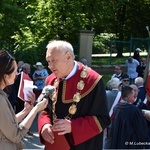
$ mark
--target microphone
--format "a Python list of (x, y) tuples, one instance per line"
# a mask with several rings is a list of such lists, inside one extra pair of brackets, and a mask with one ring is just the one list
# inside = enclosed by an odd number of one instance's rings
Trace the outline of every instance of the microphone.
[(42, 91), (40, 95), (37, 99), (36, 101), (37, 103), (43, 100), (43, 98), (47, 98), (53, 94), (54, 91), (55, 93), (56, 89), (54, 86), (48, 85), (49, 86), (45, 86)]

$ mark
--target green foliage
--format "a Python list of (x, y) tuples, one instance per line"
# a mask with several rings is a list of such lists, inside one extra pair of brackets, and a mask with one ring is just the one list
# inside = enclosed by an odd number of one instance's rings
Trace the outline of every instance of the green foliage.
[(15, 31), (19, 31), (21, 25), (23, 24), (24, 26), (28, 25), (26, 19), (27, 16), (26, 11), (25, 11), (22, 3), (18, 3), (17, 1), (8, 0), (6, 1), (1, 1), (0, 6), (1, 6), (0, 13), (0, 39), (5, 40), (10, 40), (11, 38), (11, 36), (13, 36)]
[(107, 82), (111, 79), (112, 73), (111, 75), (109, 74), (103, 74), (102, 77), (103, 77), (103, 81), (106, 88), (106, 86)]
[(116, 35), (111, 33), (111, 34), (106, 33), (102, 33), (100, 34), (95, 36), (93, 40), (94, 41), (93, 44), (93, 54), (100, 53), (109, 53), (110, 47), (110, 40), (117, 38), (116, 37)]
[[(50, 40), (57, 39), (66, 40), (70, 42), (74, 45), (78, 45), (79, 41), (78, 37), (80, 30), (91, 30), (95, 31), (96, 35), (94, 45), (97, 49), (93, 53), (107, 53), (109, 50), (109, 38), (113, 38), (123, 40), (128, 40), (131, 34), (135, 37), (140, 37), (144, 38), (148, 36), (145, 27), (150, 24), (149, 20), (150, 0), (138, 0), (134, 1), (128, 0), (94, 0), (44, 0), (6, 0), (8, 1), (0, 0), (0, 40), (9, 41), (9, 43), (13, 43), (11, 50), (14, 49), (14, 54), (18, 60), (22, 59), (32, 64), (40, 60), (45, 60), (45, 49), (46, 45)], [(114, 47), (118, 50), (118, 54), (123, 52), (123, 48), (119, 44)], [(101, 33), (108, 33), (108, 35), (114, 35), (117, 37), (107, 37), (101, 36)], [(107, 39), (108, 41), (104, 42), (104, 39)], [(6, 43), (3, 47), (7, 47)]]

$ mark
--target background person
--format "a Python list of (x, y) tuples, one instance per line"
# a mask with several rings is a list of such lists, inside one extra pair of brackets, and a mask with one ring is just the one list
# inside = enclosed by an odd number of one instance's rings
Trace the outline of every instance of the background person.
[(17, 71), (19, 74), (22, 70), (22, 66), (24, 63), (24, 61), (19, 61), (17, 65), (18, 66)]
[(33, 93), (28, 94), (28, 100), (32, 102), (32, 106), (25, 102), (25, 106), (23, 110), (19, 113), (15, 115), (14, 111), (8, 99), (8, 95), (3, 91), (6, 87), (14, 83), (15, 78), (17, 73), (17, 64), (15, 60), (7, 51), (1, 50), (0, 51), (0, 99), (0, 146), (0, 150), (22, 150), (23, 148), (21, 142), (23, 138), (28, 131), (37, 113), (42, 110), (46, 107), (48, 102), (47, 99), (45, 99), (34, 107), (33, 108), (34, 98), (35, 97)]
[(135, 100), (133, 104), (133, 105), (137, 106), (139, 109), (146, 109), (146, 106), (140, 98), (138, 98), (138, 88), (135, 84), (131, 84), (130, 87), (134, 90), (135, 94)]
[[(114, 106), (120, 101), (121, 97), (121, 92), (119, 91), (120, 81), (119, 79), (114, 77), (114, 79), (113, 77), (110, 81), (110, 85), (112, 88), (113, 89), (106, 92), (107, 100), (109, 115), (112, 120), (113, 114), (113, 112), (112, 114)], [(105, 129), (104, 134), (104, 149), (108, 149), (110, 148), (111, 140), (110, 132), (111, 130), (111, 124)]]
[(84, 58), (81, 58), (80, 62), (84, 64), (82, 65), (86, 65), (84, 66), (88, 67), (88, 64), (87, 59), (83, 57)]
[(124, 74), (122, 77), (121, 83), (120, 86), (120, 90), (121, 92), (122, 88), (126, 87), (127, 85), (128, 87), (130, 82), (128, 74)]
[[(111, 144), (110, 149), (143, 149), (148, 146), (147, 145), (139, 144), (136, 143), (142, 142), (146, 142), (147, 140), (147, 136), (148, 130), (147, 123), (143, 115), (141, 110), (133, 104), (135, 100), (135, 93), (133, 89), (131, 87), (127, 86), (122, 89), (122, 96), (121, 94), (122, 99), (114, 108), (113, 115), (114, 113), (113, 121), (112, 119), (111, 134)], [(127, 144), (131, 142), (135, 143), (137, 144)]]
[(34, 85), (38, 86), (36, 87), (38, 88), (34, 90), (34, 92), (36, 95), (36, 100), (38, 97), (41, 93), (43, 88), (44, 88), (45, 84), (45, 80), (48, 75), (49, 75), (47, 71), (44, 67), (42, 63), (40, 62), (38, 62), (34, 65), (33, 65), (36, 69), (33, 74), (33, 77)]
[(120, 81), (120, 83), (123, 75), (123, 70), (121, 66), (120, 65), (116, 65), (114, 71), (116, 72), (112, 75), (111, 79), (114, 78), (118, 78)]
[(134, 82), (135, 78), (138, 76), (137, 69), (138, 65), (139, 67), (139, 62), (135, 59), (131, 57), (130, 57), (126, 60), (125, 65), (127, 68), (127, 74), (129, 75), (130, 83), (130, 84), (134, 84)]
[(136, 48), (134, 52), (133, 58), (136, 59), (140, 64), (140, 55), (141, 49), (140, 48)]
[(110, 82), (111, 90), (110, 90), (106, 93), (108, 106), (108, 110), (110, 110), (113, 103), (119, 91), (120, 84), (120, 80), (118, 78), (114, 78), (110, 80)]
[[(23, 110), (24, 106), (24, 101), (18, 97), (18, 95), (19, 87), (21, 78), (21, 74), (22, 73), (18, 74), (16, 79), (13, 85), (14, 85), (14, 91), (12, 92), (15, 92), (15, 113), (18, 113)], [(26, 63), (25, 62), (22, 66), (22, 71), (32, 79), (31, 77), (32, 77), (30, 73), (31, 73), (31, 68), (30, 64)]]
[(110, 82), (112, 80), (108, 80), (106, 84), (106, 93), (112, 90), (112, 88)]
[[(14, 109), (16, 114), (23, 110), (24, 108), (24, 104), (25, 102), (21, 99), (18, 97), (19, 85), (20, 85), (21, 77), (21, 71), (17, 76), (15, 81), (13, 85), (10, 86), (13, 86), (14, 89), (12, 91), (13, 94), (15, 94), (15, 98), (14, 96), (15, 102), (15, 107)], [(31, 69), (31, 65), (28, 63), (24, 63), (21, 68), (22, 72), (23, 72), (31, 78), (32, 81)], [(29, 135), (33, 135), (33, 134), (30, 130), (26, 133)]]
[(52, 74), (46, 78), (46, 85), (52, 85), (56, 86), (56, 94), (52, 97), (53, 103), (53, 111), (49, 110), (43, 112), (39, 117), (38, 123), (39, 127), (39, 132), (42, 143), (46, 145), (46, 149), (50, 149), (51, 144), (54, 144), (57, 139), (54, 137), (54, 133), (57, 132), (58, 136), (63, 135), (65, 136), (71, 148), (69, 149), (84, 150), (89, 150), (93, 149), (95, 150), (102, 149), (103, 137), (103, 130), (109, 125), (110, 121), (107, 106), (105, 87), (104, 86), (102, 76), (97, 73), (93, 70), (84, 66), (83, 64), (74, 60), (75, 56), (74, 55), (73, 48), (71, 44), (65, 41), (51, 41), (47, 46), (46, 59), (48, 63), (48, 67), (52, 72)]
[(146, 68), (146, 58), (142, 57), (144, 58), (141, 58), (140, 65), (138, 66), (136, 71), (138, 72), (138, 77), (144, 77), (144, 73)]
[(137, 96), (140, 100), (141, 98), (142, 103), (145, 99), (146, 97), (146, 90), (144, 86), (144, 79), (141, 77), (137, 77), (135, 80), (135, 84), (138, 88), (138, 96)]

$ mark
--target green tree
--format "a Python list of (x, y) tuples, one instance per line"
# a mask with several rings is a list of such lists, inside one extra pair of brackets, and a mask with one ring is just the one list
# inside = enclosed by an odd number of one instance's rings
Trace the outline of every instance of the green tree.
[[(6, 0), (8, 1), (0, 0), (0, 8), (0, 40), (7, 41), (11, 42), (14, 50), (14, 53), (18, 60), (21, 59), (26, 61), (32, 64), (36, 61), (45, 60), (45, 50), (46, 45), (50, 40), (57, 39), (66, 40), (70, 42), (74, 45), (77, 45), (78, 43), (79, 30), (92, 30), (96, 32), (96, 36), (102, 33), (114, 34), (117, 40), (129, 40), (130, 35), (141, 37), (147, 37), (147, 32), (145, 26), (150, 24), (149, 16), (148, 16), (150, 8), (150, 1), (148, 0), (107, 0), (94, 0), (96, 1), (90, 0), (36, 0)], [(122, 56), (123, 45), (121, 48), (118, 44), (117, 51), (118, 49), (118, 56)], [(31, 56), (28, 57), (29, 53)]]

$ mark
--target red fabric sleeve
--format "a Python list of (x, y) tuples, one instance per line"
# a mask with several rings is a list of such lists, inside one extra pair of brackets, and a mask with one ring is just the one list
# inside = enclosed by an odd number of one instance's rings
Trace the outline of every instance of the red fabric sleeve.
[(73, 119), (71, 120), (72, 124), (71, 123), (72, 129), (72, 133), (70, 134), (70, 138), (73, 145), (77, 145), (88, 140), (89, 139), (95, 136), (101, 132), (102, 132), (102, 128), (100, 124), (99, 123), (99, 122), (95, 116), (95, 118), (91, 116), (87, 116), (83, 118)]
[(40, 138), (41, 143), (44, 143), (44, 141), (40, 133), (41, 133), (42, 127), (46, 124), (51, 124), (51, 122), (48, 112), (44, 111), (39, 115), (38, 120), (38, 130)]
[(147, 95), (150, 97), (150, 74), (147, 79), (146, 88)]

